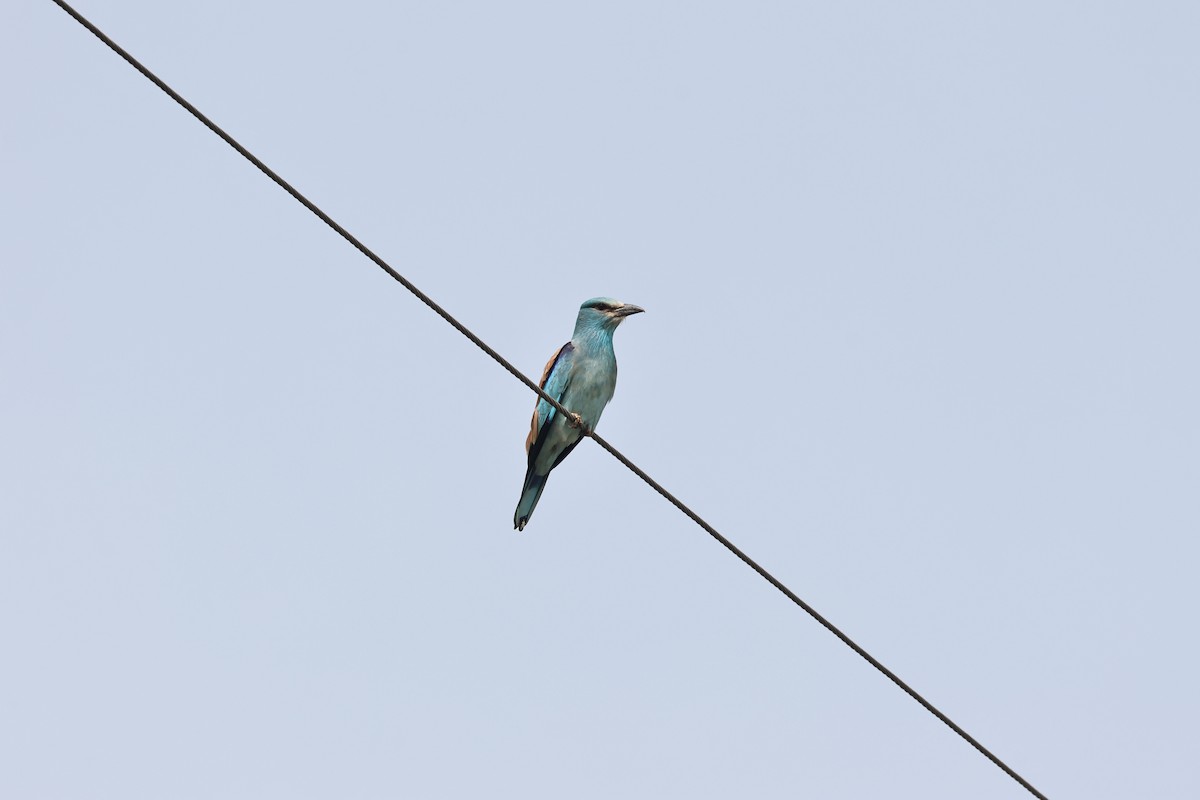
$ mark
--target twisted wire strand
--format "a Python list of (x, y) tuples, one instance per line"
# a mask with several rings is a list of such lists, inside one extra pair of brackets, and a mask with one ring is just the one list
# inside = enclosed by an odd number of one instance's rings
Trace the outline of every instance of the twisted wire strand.
[[(566, 417), (573, 416), (570, 411), (374, 252), (136, 59), (64, 0), (51, 0), (150, 81), (369, 259), (541, 398)], [(837, 627), (608, 442), (593, 431), (584, 428), (583, 432), (684, 514), (830, 632), (1034, 796), (1042, 800), (1049, 800), (1042, 793), (957, 724)]]

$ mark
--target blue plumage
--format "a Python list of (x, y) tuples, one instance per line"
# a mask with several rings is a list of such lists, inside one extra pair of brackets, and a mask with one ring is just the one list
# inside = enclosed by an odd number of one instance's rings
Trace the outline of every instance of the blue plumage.
[(551, 470), (565, 458), (584, 436), (580, 424), (590, 431), (594, 429), (615, 390), (617, 367), (613, 345), (613, 333), (625, 317), (644, 311), (640, 307), (601, 297), (586, 301), (580, 308), (573, 337), (547, 362), (540, 384), (544, 391), (574, 413), (579, 419), (567, 419), (543, 399), (539, 399), (533, 415), (531, 430), (526, 442), (528, 467), (522, 492), (514, 517), (514, 528), (523, 530), (537, 504)]

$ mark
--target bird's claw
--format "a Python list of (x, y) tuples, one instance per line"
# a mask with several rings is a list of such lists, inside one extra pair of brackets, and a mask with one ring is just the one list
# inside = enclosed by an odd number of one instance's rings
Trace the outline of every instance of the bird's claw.
[(588, 431), (580, 414), (573, 412), (568, 415), (568, 424), (573, 428), (579, 429), (587, 433)]

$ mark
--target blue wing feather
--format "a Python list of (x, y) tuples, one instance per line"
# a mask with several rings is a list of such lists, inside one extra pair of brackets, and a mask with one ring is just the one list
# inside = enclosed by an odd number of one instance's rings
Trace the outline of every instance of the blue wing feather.
[[(569, 341), (547, 363), (539, 385), (550, 396), (561, 402), (570, 382), (571, 368), (573, 360), (574, 347)], [(543, 432), (547, 430), (558, 411), (543, 399), (539, 398), (531, 422), (531, 430), (527, 438), (526, 445), (530, 466), (534, 463), (544, 440)]]

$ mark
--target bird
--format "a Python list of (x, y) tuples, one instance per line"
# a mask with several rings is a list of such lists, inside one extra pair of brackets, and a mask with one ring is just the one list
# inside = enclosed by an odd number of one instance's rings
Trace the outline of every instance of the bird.
[(566, 418), (541, 397), (536, 404), (526, 445), (528, 466), (519, 502), (514, 515), (514, 528), (522, 532), (537, 505), (550, 473), (599, 422), (602, 412), (614, 395), (617, 375), (617, 365), (613, 345), (613, 334), (622, 321), (629, 316), (644, 312), (643, 308), (606, 297), (597, 297), (585, 301), (580, 307), (572, 339), (561, 347), (546, 364), (539, 386), (573, 414)]

